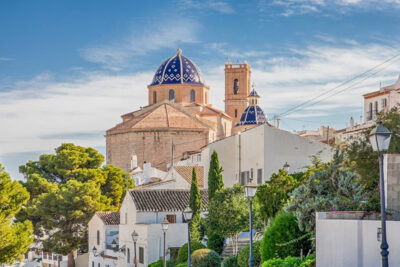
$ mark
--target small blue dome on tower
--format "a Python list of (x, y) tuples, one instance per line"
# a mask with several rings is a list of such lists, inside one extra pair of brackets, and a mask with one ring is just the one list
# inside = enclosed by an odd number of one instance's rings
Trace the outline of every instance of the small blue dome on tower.
[(200, 70), (194, 62), (182, 55), (181, 49), (177, 49), (177, 55), (170, 58), (163, 62), (156, 72), (150, 85), (169, 84), (199, 84), (204, 85), (204, 80)]
[(253, 89), (248, 96), (250, 104), (243, 112), (241, 116), (240, 121), (234, 126), (253, 125), (257, 125), (268, 124), (267, 118), (264, 113), (262, 109), (258, 106), (258, 98), (261, 98), (260, 97), (257, 93), (253, 87)]

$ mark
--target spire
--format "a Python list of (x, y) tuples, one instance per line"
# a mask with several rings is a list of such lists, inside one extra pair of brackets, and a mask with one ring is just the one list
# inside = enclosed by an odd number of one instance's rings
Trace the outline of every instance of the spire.
[(177, 51), (177, 55), (181, 55), (182, 53), (182, 52), (181, 48), (178, 48)]

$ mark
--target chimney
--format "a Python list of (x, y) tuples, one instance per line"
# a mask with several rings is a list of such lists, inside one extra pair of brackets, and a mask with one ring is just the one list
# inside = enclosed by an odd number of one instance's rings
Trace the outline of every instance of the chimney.
[(352, 116), (350, 119), (350, 127), (354, 127), (354, 120)]
[(131, 157), (130, 166), (130, 170), (132, 170), (136, 168), (137, 168), (137, 156), (136, 154), (132, 154)]

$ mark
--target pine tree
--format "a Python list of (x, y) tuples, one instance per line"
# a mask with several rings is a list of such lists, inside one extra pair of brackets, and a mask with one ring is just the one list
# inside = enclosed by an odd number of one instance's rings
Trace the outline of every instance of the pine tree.
[(202, 206), (202, 199), (200, 193), (200, 192), (197, 181), (197, 177), (195, 168), (193, 168), (192, 175), (192, 180), (190, 192), (190, 203), (189, 205), (193, 212), (192, 221), (191, 219), (190, 225), (190, 229), (191, 241), (200, 241), (200, 233), (199, 229), (200, 223), (200, 213)]
[(25, 253), (26, 253), (30, 245), (33, 241), (33, 228), (31, 223), (28, 219), (22, 222), (15, 222), (14, 217), (27, 202), (29, 198), (29, 194), (25, 188), (17, 181), (11, 181), (11, 179), (0, 164), (0, 204), (1, 208), (0, 217), (0, 264), (7, 263), (11, 263), (20, 256)]
[[(223, 189), (224, 186), (222, 177), (222, 173), (223, 169), (219, 165), (218, 154), (214, 149), (212, 156), (211, 155), (210, 167), (208, 175), (208, 198), (209, 204), (214, 197), (217, 191)], [(207, 247), (219, 253), (222, 253), (223, 246), (224, 242), (224, 238), (214, 229), (213, 225), (208, 224), (206, 230), (208, 239), (207, 240)]]

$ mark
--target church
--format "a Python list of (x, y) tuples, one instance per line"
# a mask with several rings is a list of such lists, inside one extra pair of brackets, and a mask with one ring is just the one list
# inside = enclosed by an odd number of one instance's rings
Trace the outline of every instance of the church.
[(130, 173), (137, 167), (142, 168), (144, 163), (149, 162), (153, 167), (165, 171), (176, 161), (187, 158), (189, 155), (197, 153), (208, 144), (261, 124), (268, 124), (267, 119), (263, 111), (258, 105), (259, 96), (253, 87), (251, 91), (251, 69), (249, 64), (225, 64), (225, 111), (218, 110), (209, 104), (210, 94), (210, 87), (206, 85), (203, 75), (195, 63), (183, 55), (181, 49), (178, 49), (176, 54), (162, 63), (156, 71), (148, 89), (148, 105), (138, 110), (122, 115), (122, 122), (106, 131), (106, 153), (107, 163), (118, 166)]

